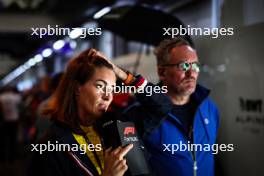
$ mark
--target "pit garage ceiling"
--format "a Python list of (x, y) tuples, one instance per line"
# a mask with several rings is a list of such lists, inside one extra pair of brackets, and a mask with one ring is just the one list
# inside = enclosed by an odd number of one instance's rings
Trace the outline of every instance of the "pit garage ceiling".
[(35, 37), (34, 38), (30, 35), (31, 31), (31, 27), (52, 25), (69, 26), (78, 26), (88, 19), (96, 12), (104, 7), (113, 5), (119, 3), (126, 2), (138, 4), (146, 4), (163, 10), (171, 13), (176, 10), (192, 5), (192, 4), (201, 2), (201, 0), (181, 0), (177, 1), (169, 0), (131, 0), (127, 1), (113, 0), (76, 0), (72, 1), (66, 0), (30, 0), (32, 1), (24, 0), (0, 0), (0, 79), (26, 60), (28, 58), (40, 47), (48, 41), (55, 38), (48, 37), (42, 39)]

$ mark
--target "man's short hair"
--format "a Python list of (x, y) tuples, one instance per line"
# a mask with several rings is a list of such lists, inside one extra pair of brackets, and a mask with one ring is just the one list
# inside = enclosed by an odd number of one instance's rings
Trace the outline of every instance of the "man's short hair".
[(154, 53), (156, 55), (157, 61), (157, 65), (163, 65), (167, 63), (169, 59), (169, 56), (171, 49), (178, 46), (187, 45), (192, 47), (190, 43), (185, 39), (181, 37), (175, 37), (177, 38), (170, 39), (166, 39), (160, 42), (160, 44), (155, 48)]

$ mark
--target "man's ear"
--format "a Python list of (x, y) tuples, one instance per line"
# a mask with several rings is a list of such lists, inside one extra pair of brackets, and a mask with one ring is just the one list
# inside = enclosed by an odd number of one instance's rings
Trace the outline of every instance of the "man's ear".
[(166, 71), (165, 67), (159, 66), (158, 67), (158, 75), (161, 81), (165, 79), (166, 73)]

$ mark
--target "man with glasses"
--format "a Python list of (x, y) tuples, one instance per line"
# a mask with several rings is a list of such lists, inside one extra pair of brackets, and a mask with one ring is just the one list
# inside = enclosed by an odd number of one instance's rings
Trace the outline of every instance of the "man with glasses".
[[(174, 38), (176, 39), (162, 41), (155, 51), (157, 58), (157, 68), (160, 81), (159, 86), (167, 86), (167, 94), (159, 93), (154, 93), (152, 96), (148, 97), (143, 94), (135, 94), (140, 103), (136, 106), (131, 106), (125, 114), (137, 123), (137, 128), (141, 135), (150, 155), (149, 161), (153, 171), (154, 175), (163, 176), (214, 176), (214, 158), (212, 149), (216, 140), (217, 133), (219, 122), (219, 117), (217, 108), (213, 102), (209, 99), (209, 90), (197, 83), (198, 76), (201, 68), (196, 51), (192, 47), (187, 41), (182, 38)], [(147, 82), (146, 86), (155, 86)]]

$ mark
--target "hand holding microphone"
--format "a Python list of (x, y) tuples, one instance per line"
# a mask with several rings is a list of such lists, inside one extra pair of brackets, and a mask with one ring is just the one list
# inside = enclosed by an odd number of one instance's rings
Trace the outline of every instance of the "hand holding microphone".
[(126, 171), (128, 168), (127, 164), (126, 163), (126, 159), (124, 159), (124, 156), (133, 148), (133, 144), (130, 144), (124, 147), (120, 147), (120, 146), (113, 150), (112, 149), (111, 147), (106, 150), (105, 153), (105, 168), (103, 172), (102, 176), (123, 176)]

